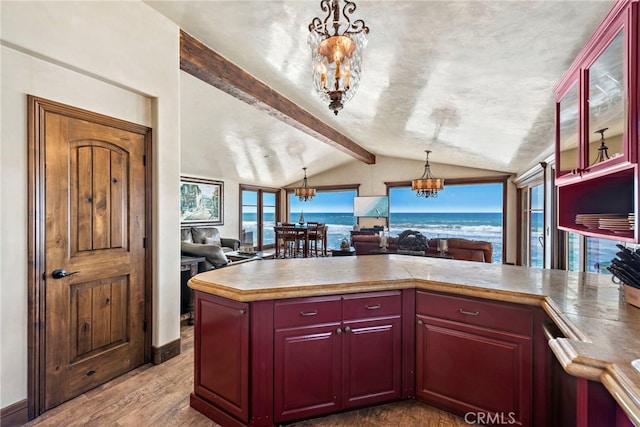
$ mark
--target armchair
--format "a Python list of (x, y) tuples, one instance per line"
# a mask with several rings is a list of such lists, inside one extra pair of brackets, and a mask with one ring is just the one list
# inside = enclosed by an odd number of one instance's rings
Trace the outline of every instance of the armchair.
[(220, 236), (219, 230), (215, 227), (181, 227), (181, 255), (205, 257), (205, 262), (199, 268), (199, 272), (205, 271), (226, 266), (229, 262), (225, 253), (237, 250), (240, 246), (240, 240), (233, 238), (225, 238)]

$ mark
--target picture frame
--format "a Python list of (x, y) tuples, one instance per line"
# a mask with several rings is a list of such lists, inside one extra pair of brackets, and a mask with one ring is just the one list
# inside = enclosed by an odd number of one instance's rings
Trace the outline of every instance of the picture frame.
[(193, 177), (182, 176), (180, 180), (180, 217), (182, 225), (223, 225), (224, 211), (223, 212), (224, 188), (224, 182), (210, 179)]
[(353, 211), (355, 217), (366, 217), (385, 218), (389, 216), (389, 198), (385, 194), (380, 196), (358, 196), (354, 197), (354, 207)]

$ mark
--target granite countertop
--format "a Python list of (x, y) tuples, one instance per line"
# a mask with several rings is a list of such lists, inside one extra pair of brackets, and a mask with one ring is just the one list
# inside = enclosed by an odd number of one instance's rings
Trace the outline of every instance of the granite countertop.
[(636, 425), (640, 425), (640, 372), (632, 367), (631, 362), (640, 357), (640, 309), (625, 303), (618, 285), (611, 282), (611, 276), (563, 271), (399, 255), (381, 256), (312, 258), (257, 261), (198, 274), (188, 282), (193, 289), (239, 301), (252, 301), (407, 288), (425, 289), (542, 307), (567, 338), (550, 339), (549, 345), (566, 371), (575, 376), (602, 382)]

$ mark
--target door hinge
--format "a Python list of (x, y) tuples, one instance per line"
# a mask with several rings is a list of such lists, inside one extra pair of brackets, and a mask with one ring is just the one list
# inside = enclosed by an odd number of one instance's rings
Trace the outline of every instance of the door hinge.
[(143, 239), (143, 248), (146, 249), (147, 245), (147, 239), (145, 236)]
[(146, 166), (147, 160), (147, 156), (145, 155), (143, 155), (143, 165)]
[(145, 320), (147, 319), (143, 320), (143, 331), (145, 331), (146, 333), (147, 329), (147, 320)]

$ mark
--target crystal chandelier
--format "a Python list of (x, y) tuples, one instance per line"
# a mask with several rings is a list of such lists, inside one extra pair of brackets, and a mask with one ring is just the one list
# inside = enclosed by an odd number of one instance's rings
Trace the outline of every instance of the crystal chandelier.
[(304, 177), (303, 179), (302, 186), (294, 189), (294, 194), (298, 197), (300, 202), (305, 202), (312, 199), (316, 194), (316, 189), (308, 186), (306, 171), (306, 167), (303, 168), (304, 173)]
[(418, 179), (412, 180), (412, 190), (416, 191), (416, 196), (428, 198), (431, 197), (437, 197), (438, 192), (444, 188), (444, 179), (436, 178), (431, 174), (429, 160), (429, 153), (432, 151), (426, 150), (426, 161), (423, 175)]
[(308, 44), (312, 52), (313, 82), (316, 91), (323, 101), (327, 102), (336, 115), (354, 95), (359, 85), (363, 51), (366, 46), (369, 29), (362, 20), (358, 19), (353, 22), (348, 17), (357, 9), (353, 1), (344, 0), (345, 5), (340, 9), (340, 0), (321, 0), (320, 5), (322, 11), (327, 13), (323, 21), (315, 16), (309, 26)]

